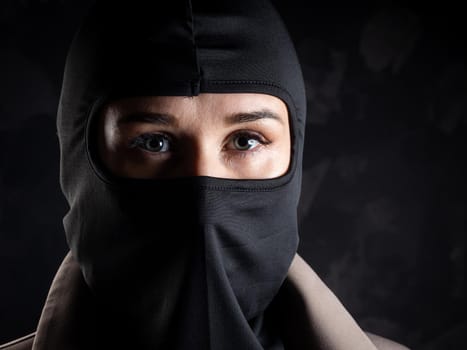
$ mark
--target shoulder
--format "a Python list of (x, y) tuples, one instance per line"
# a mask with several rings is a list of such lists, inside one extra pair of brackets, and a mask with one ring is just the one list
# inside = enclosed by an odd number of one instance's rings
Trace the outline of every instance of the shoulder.
[(408, 348), (391, 340), (362, 330), (354, 318), (349, 313), (337, 297), (326, 285), (308, 264), (297, 253), (290, 267), (284, 286), (282, 299), (286, 309), (297, 318), (297, 315), (301, 315), (302, 330), (301, 334), (294, 333), (295, 338), (302, 339), (308, 337), (312, 338), (311, 343), (318, 343), (317, 348), (347, 349), (345, 348), (358, 349), (399, 350), (408, 350)]
[(32, 333), (28, 335), (17, 339), (8, 343), (1, 345), (0, 343), (0, 350), (31, 350), (35, 335), (35, 333)]
[(365, 332), (368, 337), (376, 347), (379, 350), (408, 350), (410, 349), (403, 345), (381, 336), (377, 335), (367, 332)]

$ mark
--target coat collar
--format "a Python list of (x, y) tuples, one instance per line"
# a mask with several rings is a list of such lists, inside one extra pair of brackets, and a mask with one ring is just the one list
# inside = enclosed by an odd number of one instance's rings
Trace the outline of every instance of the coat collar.
[(53, 281), (40, 317), (32, 350), (62, 349), (75, 350), (91, 347), (89, 345), (95, 343), (93, 340), (97, 334), (97, 321), (95, 315), (95, 306), (90, 292), (86, 285), (79, 266), (70, 253), (68, 252), (57, 272)]
[[(69, 251), (65, 257), (54, 278), (41, 314), (33, 343), (32, 350), (64, 349), (71, 350), (116, 348), (110, 344), (114, 341), (118, 344), (117, 332), (106, 325), (105, 317), (99, 316), (99, 307), (96, 302), (84, 279), (78, 264)], [(292, 277), (297, 274), (290, 270), (288, 277), (276, 298), (275, 303), (281, 319), (288, 320), (287, 315), (293, 314), (297, 321), (291, 326), (289, 321), (280, 324), (281, 332), (285, 337), (290, 348), (302, 348), (294, 345), (296, 339), (300, 339), (300, 343), (311, 341), (310, 332), (309, 316), (304, 310), (304, 296), (299, 294), (300, 286), (295, 286), (294, 281), (299, 279)]]

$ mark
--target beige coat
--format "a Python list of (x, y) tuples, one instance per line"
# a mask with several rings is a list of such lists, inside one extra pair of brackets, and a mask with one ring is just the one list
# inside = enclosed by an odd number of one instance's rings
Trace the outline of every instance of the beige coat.
[[(363, 332), (334, 295), (325, 285), (308, 265), (297, 254), (291, 266), (280, 298), (281, 312), (285, 313), (282, 319), (286, 321), (282, 326), (286, 329), (285, 345), (287, 349), (364, 350), (368, 349), (391, 350), (408, 350), (403, 346), (378, 336)], [(89, 320), (92, 310), (82, 306), (93, 304), (85, 300), (90, 298), (79, 268), (72, 256), (67, 254), (54, 279), (41, 315), (36, 332), (4, 345), (0, 345), (0, 350), (71, 350), (86, 349), (86, 335), (92, 339), (93, 325)]]

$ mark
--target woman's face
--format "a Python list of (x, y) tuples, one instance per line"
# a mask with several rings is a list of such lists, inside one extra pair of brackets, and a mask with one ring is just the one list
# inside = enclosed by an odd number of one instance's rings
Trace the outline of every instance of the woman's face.
[(281, 176), (287, 171), (290, 162), (291, 144), (287, 107), (280, 99), (267, 94), (245, 93), (217, 94), (205, 93), (194, 97), (167, 96), (127, 98), (109, 103), (101, 114), (99, 122), (99, 152), (105, 166), (113, 173), (119, 176), (134, 178), (159, 178), (193, 176), (207, 176), (236, 179), (263, 179)]

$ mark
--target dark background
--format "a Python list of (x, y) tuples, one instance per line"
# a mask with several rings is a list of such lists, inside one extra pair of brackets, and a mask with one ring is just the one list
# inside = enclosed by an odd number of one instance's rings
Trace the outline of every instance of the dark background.
[[(326, 4), (293, 0), (275, 0), (276, 4), (288, 26), (302, 62), (309, 105), (302, 198), (299, 214), (301, 230), (300, 252), (336, 294), (364, 329), (399, 341), (416, 349), (467, 349), (466, 270), (467, 165), (466, 160), (467, 112), (466, 19), (460, 5), (444, 2), (434, 5), (412, 6), (383, 1), (372, 5), (355, 2), (345, 5), (331, 1)], [(55, 129), (55, 118), (66, 50), (89, 1), (31, 0), (8, 0), (0, 3), (0, 343), (33, 331), (52, 278), (67, 250), (61, 220), (67, 209), (58, 184), (58, 145)]]

